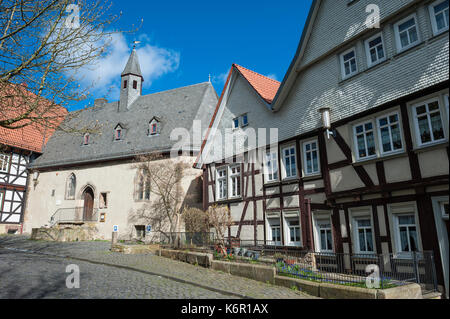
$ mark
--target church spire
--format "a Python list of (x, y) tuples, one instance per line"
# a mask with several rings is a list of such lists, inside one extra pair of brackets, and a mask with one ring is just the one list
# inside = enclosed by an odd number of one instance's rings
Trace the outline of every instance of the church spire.
[(135, 100), (141, 95), (142, 91), (142, 82), (144, 81), (141, 70), (140, 66), (139, 61), (135, 47), (134, 46), (132, 52), (124, 69), (121, 75), (121, 87), (120, 94), (119, 111), (124, 111), (128, 110)]

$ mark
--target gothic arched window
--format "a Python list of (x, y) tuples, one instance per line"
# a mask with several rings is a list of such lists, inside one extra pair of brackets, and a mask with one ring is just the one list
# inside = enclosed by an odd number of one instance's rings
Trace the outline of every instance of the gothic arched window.
[(72, 173), (69, 177), (67, 181), (66, 192), (66, 199), (71, 200), (75, 199), (76, 182), (76, 178), (75, 174)]
[(136, 199), (139, 201), (146, 201), (150, 200), (150, 179), (146, 172), (141, 172), (138, 177), (137, 184), (137, 194)]

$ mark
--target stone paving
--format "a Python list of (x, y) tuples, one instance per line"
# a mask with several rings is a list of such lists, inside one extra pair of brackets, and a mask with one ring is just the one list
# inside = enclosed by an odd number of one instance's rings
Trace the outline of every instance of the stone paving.
[[(39, 281), (44, 278), (32, 272), (47, 269), (42, 272), (56, 284), (63, 278), (62, 287), (67, 290), (65, 286), (65, 279), (67, 275), (64, 271), (58, 270), (59, 274), (53, 274), (53, 270), (57, 265), (76, 264), (80, 266), (81, 276), (86, 272), (85, 278), (86, 288), (77, 292), (67, 292), (67, 298), (94, 298), (89, 296), (95, 295), (99, 298), (174, 298), (178, 299), (193, 298), (220, 298), (245, 297), (261, 299), (298, 299), (315, 298), (304, 293), (297, 291), (215, 271), (149, 254), (145, 255), (127, 255), (110, 252), (110, 242), (95, 241), (91, 242), (62, 243), (38, 241), (32, 241), (26, 236), (0, 236), (0, 298), (11, 298), (2, 294), (5, 277), (4, 273), (12, 272), (15, 278), (21, 278), (25, 282), (30, 275)], [(2, 249), (1, 247), (28, 250), (45, 254), (52, 254), (71, 257), (76, 259), (67, 259), (45, 255), (40, 255)], [(60, 296), (57, 292), (50, 291), (47, 297)], [(14, 286), (14, 281), (6, 284)], [(25, 262), (20, 262), (22, 257)], [(27, 292), (21, 292), (26, 296)], [(30, 288), (29, 293), (33, 294)], [(76, 260), (82, 259), (87, 261)]]

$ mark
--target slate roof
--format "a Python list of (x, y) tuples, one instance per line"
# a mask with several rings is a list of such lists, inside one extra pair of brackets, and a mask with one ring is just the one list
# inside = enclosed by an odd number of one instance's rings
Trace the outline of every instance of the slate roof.
[(142, 73), (140, 67), (139, 60), (135, 49), (134, 48), (121, 75), (122, 76), (130, 75), (130, 74), (142, 77), (143, 79)]
[[(206, 82), (199, 84), (138, 97), (127, 111), (118, 112), (118, 102), (107, 103), (101, 106), (97, 106), (85, 109), (76, 118), (71, 120), (71, 125), (93, 125), (97, 123), (101, 126), (97, 133), (90, 133), (90, 142), (88, 146), (83, 145), (83, 136), (79, 134), (71, 134), (58, 131), (54, 134), (45, 147), (43, 155), (34, 162), (32, 168), (41, 168), (80, 164), (121, 158), (156, 151), (170, 151), (172, 147), (177, 141), (170, 141), (170, 135), (173, 129), (181, 127), (192, 132), (193, 120), (201, 121), (203, 128), (207, 128), (217, 102), (217, 95), (211, 83)], [(156, 117), (161, 120), (160, 136), (148, 136), (149, 122)], [(114, 141), (114, 128), (120, 123), (124, 126), (123, 139), (119, 141)], [(194, 144), (185, 142), (185, 149), (196, 151), (200, 149), (201, 140)]]

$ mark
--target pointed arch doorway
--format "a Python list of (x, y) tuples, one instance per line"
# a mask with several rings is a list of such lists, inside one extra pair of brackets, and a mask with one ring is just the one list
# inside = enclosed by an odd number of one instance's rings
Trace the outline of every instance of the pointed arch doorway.
[(92, 188), (88, 186), (84, 191), (83, 194), (82, 198), (84, 199), (83, 214), (83, 220), (86, 221), (91, 221), (93, 218), (94, 197), (94, 192)]

